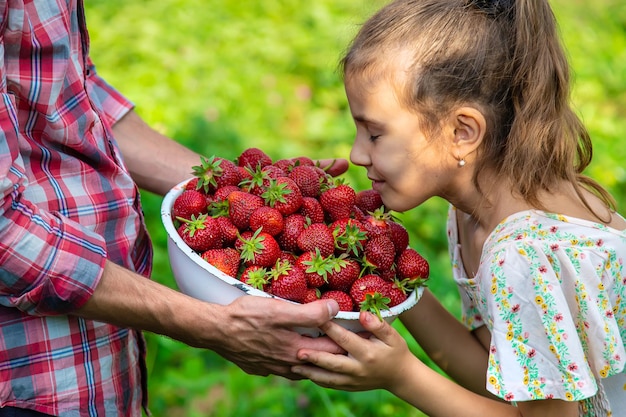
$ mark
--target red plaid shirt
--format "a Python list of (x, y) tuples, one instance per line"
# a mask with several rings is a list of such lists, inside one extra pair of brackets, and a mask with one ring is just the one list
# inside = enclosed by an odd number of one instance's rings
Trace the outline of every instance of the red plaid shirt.
[(140, 416), (145, 380), (142, 337), (138, 332), (64, 315), (86, 303), (98, 282), (106, 258), (148, 277), (150, 270), (152, 251), (142, 218), (138, 192), (119, 155), (110, 127), (133, 106), (98, 77), (88, 55), (89, 42), (85, 22), (82, 0), (0, 0), (0, 251), (0, 406), (17, 406), (59, 416)]

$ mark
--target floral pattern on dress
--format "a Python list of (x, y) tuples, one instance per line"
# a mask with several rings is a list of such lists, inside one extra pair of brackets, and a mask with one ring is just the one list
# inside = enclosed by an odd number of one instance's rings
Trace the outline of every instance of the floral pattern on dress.
[(584, 220), (532, 210), (514, 214), (500, 223), (485, 242), (479, 268), (475, 277), (467, 278), (464, 273), (456, 229), (456, 211), (451, 207), (448, 229), (453, 270), (463, 302), (463, 322), (471, 329), (485, 324), (492, 334), (488, 363), (487, 388), (500, 397), (511, 402), (553, 398), (581, 402), (581, 415), (610, 415), (608, 409), (599, 414), (597, 393), (604, 390), (597, 384), (605, 378), (624, 373), (625, 362), (626, 318), (626, 280), (623, 262), (626, 255), (626, 233)]

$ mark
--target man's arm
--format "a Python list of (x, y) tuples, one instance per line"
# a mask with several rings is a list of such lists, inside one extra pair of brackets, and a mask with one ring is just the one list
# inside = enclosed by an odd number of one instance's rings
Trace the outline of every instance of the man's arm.
[(296, 352), (303, 347), (338, 353), (343, 352), (336, 344), (327, 338), (312, 338), (300, 335), (291, 329), (296, 326), (317, 327), (326, 322), (338, 312), (338, 306), (335, 301), (323, 300), (302, 305), (273, 299), (253, 296), (242, 296), (229, 305), (224, 306), (208, 303), (195, 299), (155, 282), (149, 280), (111, 262), (107, 261), (103, 274), (92, 297), (73, 314), (84, 318), (111, 323), (119, 326), (149, 331), (176, 339), (191, 346), (213, 350), (242, 368), (246, 372), (259, 375), (276, 374), (290, 378), (301, 378), (291, 372), (290, 367), (300, 361), (296, 359)]
[(196, 153), (150, 127), (134, 110), (131, 110), (113, 126), (113, 132), (124, 159), (126, 165), (139, 188), (161, 195), (165, 194), (175, 185), (182, 181), (191, 177), (192, 166), (199, 164), (200, 156)]

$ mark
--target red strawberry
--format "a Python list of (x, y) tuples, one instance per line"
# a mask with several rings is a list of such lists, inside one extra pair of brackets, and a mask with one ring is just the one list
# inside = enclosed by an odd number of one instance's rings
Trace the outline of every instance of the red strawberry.
[(260, 228), (265, 232), (273, 236), (275, 236), (282, 232), (284, 225), (284, 219), (282, 214), (275, 208), (265, 206), (261, 206), (253, 211), (250, 217), (249, 222), (251, 230), (256, 230)]
[(387, 223), (388, 223), (388, 235), (393, 243), (395, 248), (396, 256), (397, 256), (408, 247), (409, 243), (409, 235), (405, 227), (399, 223), (390, 219)]
[(392, 241), (385, 235), (378, 236), (375, 236), (368, 241), (364, 249), (364, 262), (366, 266), (374, 268), (378, 270), (386, 270), (391, 268), (395, 259), (395, 248)]
[(422, 257), (415, 249), (409, 248), (405, 248), (405, 250), (398, 256), (396, 260), (397, 274), (400, 279), (419, 280), (421, 283), (429, 278), (429, 265), (425, 258)]
[(383, 206), (382, 199), (379, 193), (375, 190), (371, 189), (363, 190), (356, 193), (355, 205), (365, 213), (373, 212)]
[(270, 267), (274, 265), (279, 257), (281, 252), (281, 249), (275, 239), (269, 234), (261, 231), (259, 228), (251, 237), (245, 239), (242, 235), (239, 239), (242, 243), (241, 252), (241, 256), (246, 266), (257, 265), (264, 267)]
[(334, 251), (334, 239), (332, 233), (327, 225), (323, 223), (314, 223), (305, 228), (300, 234), (297, 239), (297, 244), (299, 249), (304, 252), (309, 251), (319, 250), (322, 256), (330, 256)]
[(343, 218), (350, 217), (356, 198), (356, 193), (353, 188), (346, 184), (338, 183), (337, 185), (327, 189), (321, 193), (319, 199), (322, 206), (329, 215), (330, 219), (333, 221)]
[(201, 257), (206, 261), (218, 269), (231, 277), (235, 277), (237, 276), (240, 264), (240, 255), (238, 251), (233, 248), (221, 248), (219, 249), (210, 249), (202, 253)]
[(270, 165), (263, 167), (257, 167), (256, 169), (246, 168), (248, 170), (249, 176), (240, 183), (240, 186), (245, 190), (256, 195), (262, 195), (266, 190), (269, 185), (271, 179), (277, 179), (286, 175), (281, 169), (272, 165)]
[(325, 214), (323, 209), (321, 205), (317, 199), (312, 197), (302, 197), (302, 204), (299, 212), (306, 217), (310, 219), (310, 223), (323, 223), (325, 219)]
[(249, 220), (253, 211), (260, 207), (264, 206), (264, 202), (262, 198), (258, 196), (242, 191), (233, 191), (228, 195), (229, 211), (229, 215), (234, 225), (241, 231), (246, 230), (249, 226)]
[(327, 276), (328, 286), (331, 289), (344, 291), (348, 291), (352, 285), (359, 277), (361, 270), (360, 264), (354, 259), (341, 256), (339, 257), (331, 257), (331, 264), (332, 268)]
[(325, 258), (320, 253), (318, 249), (314, 251), (309, 251), (305, 252), (298, 257), (295, 264), (304, 271), (308, 287), (313, 288), (318, 288), (327, 283), (327, 277), (332, 267), (330, 258)]
[(317, 288), (307, 288), (304, 299), (303, 299), (302, 303), (308, 303), (316, 301), (320, 299), (321, 295), (320, 290)]
[(389, 307), (393, 307), (403, 302), (407, 299), (407, 295), (404, 290), (400, 283), (394, 282), (389, 282), (386, 292), (382, 294), (390, 299)]
[(319, 175), (314, 166), (301, 165), (296, 166), (289, 172), (288, 177), (292, 179), (299, 187), (303, 196), (306, 197), (318, 197), (320, 193), (320, 188), (321, 184)]
[(192, 215), (198, 215), (207, 212), (206, 198), (204, 194), (196, 190), (184, 190), (175, 200), (172, 207), (172, 216), (175, 218), (191, 219)]
[(291, 264), (295, 264), (297, 260), (296, 255), (291, 252), (283, 250), (281, 250), (281, 252), (277, 261), (285, 261), (290, 263)]
[(279, 210), (285, 216), (292, 214), (299, 210), (302, 204), (302, 195), (299, 188), (294, 181), (287, 177), (278, 177), (280, 178), (270, 180), (270, 182), (266, 190), (262, 195), (263, 199), (265, 200), (266, 204)]
[(244, 150), (237, 159), (237, 165), (241, 167), (249, 167), (254, 169), (258, 166), (263, 167), (272, 164), (272, 159), (265, 152), (260, 149), (252, 147)]
[(216, 201), (222, 201), (227, 200), (229, 194), (234, 191), (241, 191), (241, 189), (237, 186), (233, 185), (229, 185), (217, 189), (214, 193), (213, 196), (213, 200)]
[(256, 265), (252, 265), (245, 268), (240, 276), (239, 280), (257, 289), (264, 291), (268, 291), (270, 287), (269, 277), (267, 269), (263, 267)]
[(203, 252), (209, 249), (221, 248), (223, 244), (221, 232), (219, 224), (215, 219), (204, 214), (201, 214), (197, 217), (192, 214), (191, 219), (178, 218), (183, 222), (178, 228), (178, 232), (184, 242), (193, 250), (199, 252)]
[(377, 235), (385, 234), (389, 233), (389, 223), (388, 223), (391, 218), (390, 214), (384, 211), (384, 208), (379, 208), (372, 213), (364, 215), (361, 221), (368, 233), (368, 238), (371, 238)]
[(275, 161), (272, 165), (280, 169), (286, 174), (291, 171), (291, 170), (294, 166), (294, 161), (290, 159), (282, 159)]
[(349, 291), (350, 295), (355, 303), (361, 311), (366, 310), (372, 312), (380, 317), (380, 311), (383, 309), (388, 309), (388, 306), (391, 300), (383, 295), (387, 290), (389, 283), (383, 280), (380, 276), (373, 274), (367, 274), (356, 280)]
[(358, 257), (364, 249), (364, 245), (367, 241), (367, 233), (362, 223), (356, 219), (350, 218), (345, 218), (335, 221), (330, 225), (335, 241), (335, 246), (340, 253), (347, 253)]
[(198, 187), (203, 189), (205, 193), (212, 193), (218, 188), (228, 185), (238, 185), (241, 179), (238, 167), (232, 161), (214, 156), (207, 158), (201, 157), (201, 161), (200, 165), (191, 167), (194, 175), (199, 178)]
[(231, 246), (237, 240), (238, 234), (238, 229), (232, 222), (229, 217), (216, 217), (215, 219), (219, 225), (223, 241), (224, 246)]
[(194, 177), (186, 183), (184, 189), (187, 190), (194, 190), (198, 191), (201, 187), (198, 186), (199, 179), (198, 177)]
[(354, 304), (352, 299), (350, 295), (343, 291), (334, 290), (330, 290), (325, 292), (321, 294), (321, 299), (332, 299), (336, 300), (339, 306), (339, 311), (345, 311), (350, 312), (354, 310)]
[(291, 265), (286, 262), (277, 262), (270, 272), (271, 278), (270, 292), (276, 296), (301, 303), (304, 299), (307, 291), (307, 285), (304, 273), (300, 268), (294, 265)]
[(276, 237), (282, 249), (293, 252), (299, 251), (297, 240), (301, 232), (305, 229), (306, 223), (305, 217), (300, 214), (293, 214), (286, 217), (285, 216), (283, 232)]

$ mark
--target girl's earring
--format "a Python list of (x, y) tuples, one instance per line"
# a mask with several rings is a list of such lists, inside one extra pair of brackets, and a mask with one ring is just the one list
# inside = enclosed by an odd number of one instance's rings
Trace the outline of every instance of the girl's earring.
[(461, 167), (465, 166), (466, 162), (464, 158), (460, 158), (459, 156), (458, 161), (458, 167)]

